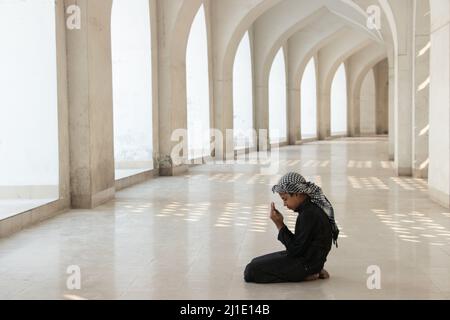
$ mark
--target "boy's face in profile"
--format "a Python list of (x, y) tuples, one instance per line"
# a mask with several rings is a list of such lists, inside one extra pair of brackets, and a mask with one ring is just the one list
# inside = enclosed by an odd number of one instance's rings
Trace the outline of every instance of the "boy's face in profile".
[(290, 194), (286, 193), (280, 193), (279, 195), (283, 201), (285, 207), (286, 207), (291, 210), (295, 210), (296, 209), (302, 204), (306, 197), (302, 194), (295, 194), (291, 196)]

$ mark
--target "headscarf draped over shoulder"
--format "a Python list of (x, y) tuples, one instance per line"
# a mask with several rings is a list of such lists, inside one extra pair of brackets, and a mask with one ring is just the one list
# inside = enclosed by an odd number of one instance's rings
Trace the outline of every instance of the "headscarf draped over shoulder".
[(307, 181), (303, 176), (299, 174), (294, 172), (290, 172), (285, 175), (280, 179), (278, 183), (272, 187), (272, 191), (277, 193), (300, 194), (307, 194), (310, 198), (312, 203), (313, 203), (320, 207), (328, 216), (332, 229), (333, 242), (337, 245), (337, 241), (339, 230), (335, 222), (334, 215), (334, 210), (331, 204), (324, 194), (321, 188), (315, 184)]

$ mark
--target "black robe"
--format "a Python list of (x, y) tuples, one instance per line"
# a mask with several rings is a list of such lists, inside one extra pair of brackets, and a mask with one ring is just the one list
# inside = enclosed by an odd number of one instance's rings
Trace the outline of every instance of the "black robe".
[(322, 209), (308, 199), (294, 211), (299, 213), (296, 223), (294, 234), (285, 226), (279, 231), (278, 238), (286, 247), (285, 251), (278, 252), (256, 258), (247, 266), (243, 276), (247, 282), (267, 283), (282, 282), (296, 282), (304, 280), (309, 275), (319, 273), (324, 266), (328, 254), (331, 249), (332, 241), (331, 226), (327, 215)]

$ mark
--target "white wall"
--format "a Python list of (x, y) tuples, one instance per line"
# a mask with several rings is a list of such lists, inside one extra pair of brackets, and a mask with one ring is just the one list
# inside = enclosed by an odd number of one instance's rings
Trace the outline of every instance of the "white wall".
[(234, 125), (233, 123), (234, 133), (235, 147), (239, 148), (247, 146), (250, 147), (254, 146), (254, 137), (252, 133), (253, 125), (253, 97), (252, 74), (252, 62), (249, 35), (246, 31), (239, 45), (236, 55), (233, 68), (233, 101)]
[(53, 0), (26, 0), (24, 1), (0, 1), (0, 86), (1, 90), (0, 99), (0, 197), (27, 197), (33, 197), (30, 190), (21, 189), (11, 193), (12, 189), (7, 186), (51, 186), (48, 194), (42, 194), (43, 197), (58, 196), (59, 172), (58, 144), (56, 64), (55, 4)]
[(331, 98), (331, 135), (347, 135), (347, 88), (346, 73), (344, 64), (341, 64), (336, 73), (332, 83)]
[(450, 6), (449, 1), (443, 0), (434, 0), (430, 2), (431, 6), (431, 39), (430, 62), (430, 117), (429, 146), (430, 163), (429, 166), (429, 184), (430, 194), (433, 199), (448, 207), (450, 203), (450, 108), (449, 104), (450, 98), (449, 90), (450, 86)]
[(311, 138), (317, 138), (317, 92), (316, 71), (314, 57), (309, 61), (306, 67), (303, 76), (301, 84), (301, 133), (302, 139)]
[(373, 69), (371, 69), (366, 76), (364, 80), (361, 88), (360, 99), (360, 130), (361, 134), (366, 135), (376, 135), (376, 107), (375, 80), (374, 76)]
[(114, 0), (112, 11), (111, 31), (112, 53), (113, 83), (114, 133), (114, 143), (115, 165), (116, 169), (124, 169), (153, 168), (152, 156), (153, 152), (152, 121), (152, 76), (151, 53), (151, 33), (149, 4), (147, 0), (136, 0), (132, 1), (122, 0)]
[(187, 118), (189, 159), (210, 155), (210, 125), (209, 82), (208, 59), (207, 33), (204, 6), (202, 5), (194, 19), (190, 32), (187, 48), (186, 59), (187, 95)]
[(287, 141), (287, 111), (286, 80), (285, 57), (283, 47), (278, 52), (273, 62), (270, 73), (269, 82), (269, 119), (270, 143), (277, 143)]

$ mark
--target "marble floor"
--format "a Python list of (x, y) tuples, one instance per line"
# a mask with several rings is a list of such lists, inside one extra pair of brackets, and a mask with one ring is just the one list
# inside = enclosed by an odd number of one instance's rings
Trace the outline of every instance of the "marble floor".
[[(429, 200), (426, 181), (409, 178), (397, 178), (388, 157), (388, 145), (385, 137), (332, 140), (280, 148), (278, 173), (270, 174), (262, 170), (263, 164), (251, 160), (235, 164), (210, 164), (191, 168), (188, 174), (176, 177), (161, 177), (118, 192), (115, 200), (92, 210), (72, 210), (0, 241), (0, 299), (377, 299), (450, 299), (450, 211)], [(313, 282), (264, 285), (250, 284), (243, 282), (243, 269), (253, 257), (283, 249), (274, 226), (268, 219), (268, 207), (272, 200), (282, 209), (282, 201), (271, 193), (271, 187), (284, 172), (297, 171), (321, 185), (334, 206), (341, 233), (339, 248), (332, 248), (326, 266), (332, 278)], [(291, 228), (295, 220), (295, 214), (282, 210)], [(376, 283), (372, 270), (379, 270), (379, 289), (372, 287)], [(78, 267), (81, 289), (69, 290), (76, 282)]]

